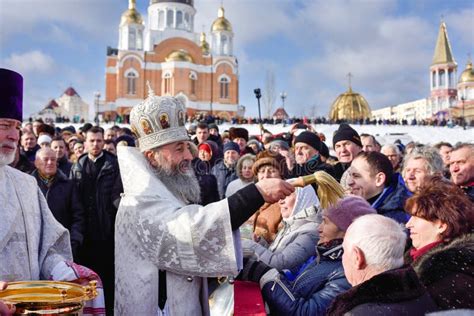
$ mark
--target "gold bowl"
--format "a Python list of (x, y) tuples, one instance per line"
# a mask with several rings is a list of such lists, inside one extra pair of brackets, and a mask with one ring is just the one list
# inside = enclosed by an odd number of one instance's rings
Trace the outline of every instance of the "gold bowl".
[(0, 292), (0, 300), (8, 304), (13, 304), (16, 308), (15, 315), (82, 315), (82, 310), (84, 306), (84, 302), (93, 299), (98, 295), (96, 289), (97, 281), (90, 281), (88, 286), (84, 286), (70, 282), (44, 281), (40, 281), (26, 281), (12, 282), (8, 283), (8, 288)]

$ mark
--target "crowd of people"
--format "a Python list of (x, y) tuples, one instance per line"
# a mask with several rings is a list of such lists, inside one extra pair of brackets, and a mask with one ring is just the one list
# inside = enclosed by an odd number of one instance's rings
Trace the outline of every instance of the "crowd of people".
[[(133, 108), (130, 118), (130, 128), (114, 126), (106, 129), (87, 123), (77, 130), (71, 126), (60, 129), (40, 121), (22, 123), (21, 77), (13, 72), (1, 69), (0, 150), (0, 176), (2, 212), (0, 226), (0, 289), (8, 288), (8, 282), (21, 280), (60, 279), (58, 269), (74, 269), (78, 278), (99, 280), (106, 303), (85, 312), (112, 315), (205, 315), (210, 313), (207, 298), (216, 286), (213, 278), (227, 276), (259, 285), (269, 315), (420, 315), (441, 310), (473, 310), (474, 246), (472, 232), (474, 220), (474, 143), (402, 144), (379, 144), (373, 135), (360, 134), (349, 124), (341, 123), (330, 139), (316, 131), (309, 122), (292, 124), (285, 133), (274, 135), (263, 129), (261, 135), (250, 135), (244, 127), (233, 127), (223, 132), (215, 122), (199, 121), (193, 129), (185, 129), (184, 106), (176, 98), (155, 96), (152, 91), (144, 102)], [(295, 188), (290, 179), (313, 176), (311, 183)], [(0, 301), (0, 315), (9, 315), (15, 308)]]
[[(234, 117), (229, 120), (216, 116), (207, 114), (208, 115), (198, 114), (200, 115), (189, 116), (187, 119), (188, 123), (192, 124), (196, 124), (203, 121), (207, 123), (217, 122), (218, 123), (229, 122), (233, 124), (263, 124), (267, 125), (282, 124), (286, 127), (298, 122), (303, 122), (306, 124), (336, 124), (347, 123), (361, 125), (379, 125), (383, 126), (388, 125), (434, 126), (449, 127), (459, 126), (464, 127), (469, 126), (474, 127), (474, 121), (463, 118), (447, 118), (443, 117), (439, 118), (435, 117), (427, 119), (410, 119), (412, 120), (403, 119), (399, 120), (395, 119), (372, 119), (342, 120), (331, 120), (325, 117), (312, 117), (308, 116), (279, 118), (275, 117), (271, 118), (264, 118), (250, 117), (246, 118), (242, 117)], [(119, 123), (123, 122), (120, 118)]]

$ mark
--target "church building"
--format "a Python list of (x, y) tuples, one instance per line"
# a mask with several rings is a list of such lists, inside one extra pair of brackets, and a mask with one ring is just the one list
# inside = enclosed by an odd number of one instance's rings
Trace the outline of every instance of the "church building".
[(118, 48), (107, 48), (105, 101), (103, 106), (102, 117), (114, 120), (117, 114), (126, 122), (132, 107), (145, 99), (148, 94), (148, 82), (156, 95), (181, 97), (186, 107), (188, 116), (203, 114), (211, 114), (228, 120), (238, 115), (239, 89), (238, 62), (233, 53), (234, 34), (231, 23), (226, 19), (224, 8), (219, 7), (217, 17), (211, 27), (209, 36), (203, 32), (195, 32), (194, 23), (196, 12), (193, 0), (150, 0), (147, 12), (147, 21), (143, 20), (142, 15), (137, 11), (136, 0), (129, 0), (128, 9), (122, 14), (118, 31)]
[(468, 124), (474, 120), (474, 72), (472, 68), (472, 62), (469, 57), (466, 66), (458, 79), (457, 70), (458, 65), (454, 58), (449, 39), (446, 22), (442, 21), (440, 24), (432, 62), (429, 69), (429, 81), (430, 93), (428, 97), (390, 107), (383, 108), (372, 111), (372, 117), (375, 119), (418, 120), (432, 119), (443, 120), (454, 120)]

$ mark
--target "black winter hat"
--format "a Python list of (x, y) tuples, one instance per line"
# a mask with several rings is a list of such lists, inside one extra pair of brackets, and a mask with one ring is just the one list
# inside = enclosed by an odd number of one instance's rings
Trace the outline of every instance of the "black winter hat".
[(294, 144), (301, 142), (306, 144), (310, 146), (319, 151), (321, 150), (321, 141), (319, 137), (319, 136), (312, 132), (306, 131), (305, 131), (301, 133), (295, 138), (295, 140)]
[(362, 145), (360, 137), (356, 130), (353, 129), (350, 125), (343, 123), (344, 124), (340, 124), (339, 128), (334, 132), (333, 141), (333, 148), (335, 148), (336, 143), (343, 140), (348, 140), (352, 142), (361, 147), (362, 147)]

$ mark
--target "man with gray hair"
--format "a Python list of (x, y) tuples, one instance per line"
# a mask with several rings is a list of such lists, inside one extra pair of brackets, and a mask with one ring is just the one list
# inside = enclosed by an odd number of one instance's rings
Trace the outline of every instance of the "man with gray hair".
[(236, 275), (241, 267), (242, 250), (238, 244), (240, 238), (232, 233), (266, 202), (274, 203), (292, 193), (294, 189), (290, 184), (280, 179), (267, 179), (248, 185), (226, 199), (204, 206), (198, 205), (200, 198), (199, 184), (191, 166), (192, 157), (189, 147), (189, 139), (185, 126), (185, 108), (179, 99), (171, 97), (158, 97), (150, 90), (148, 98), (133, 108), (130, 115), (131, 127), (138, 139), (139, 148), (120, 146), (117, 152), (124, 190), (115, 224), (115, 258), (116, 268), (115, 315), (209, 315), (208, 303), (207, 277)]
[(424, 146), (426, 147), (416, 147), (413, 151), (406, 155), (403, 164), (402, 176), (409, 191), (413, 193), (419, 189), (424, 183), (425, 176), (438, 175), (443, 175), (443, 162), (442, 158), (436, 149), (432, 147)]
[(437, 307), (419, 280), (414, 270), (409, 266), (404, 266), (404, 251), (407, 236), (402, 226), (392, 219), (376, 214), (360, 216), (349, 227), (344, 238), (342, 263), (347, 280), (353, 287), (346, 292), (337, 296), (328, 310), (327, 315), (404, 315), (423, 315), (428, 312), (435, 311)]
[(386, 156), (390, 161), (392, 165), (394, 172), (399, 172), (403, 156), (399, 149), (397, 145), (393, 144), (386, 144), (382, 147), (380, 152)]

